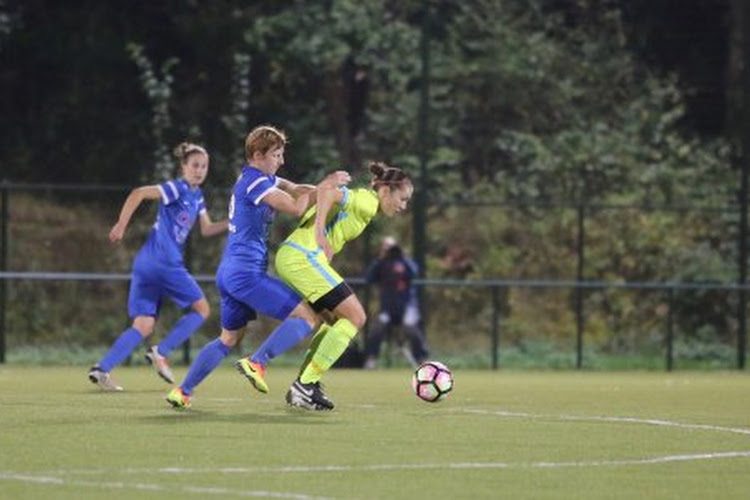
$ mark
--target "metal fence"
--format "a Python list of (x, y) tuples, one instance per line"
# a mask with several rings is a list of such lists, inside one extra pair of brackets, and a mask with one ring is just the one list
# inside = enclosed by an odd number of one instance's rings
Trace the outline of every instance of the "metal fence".
[[(678, 326), (681, 315), (691, 308), (700, 310), (707, 304), (732, 320), (731, 326), (709, 341), (734, 349), (735, 368), (745, 369), (746, 349), (745, 325), (747, 284), (714, 279), (710, 282), (586, 280), (586, 257), (594, 252), (596, 243), (587, 241), (586, 222), (602, 211), (618, 212), (629, 218), (634, 207), (536, 206), (540, 210), (567, 210), (573, 214), (569, 238), (574, 249), (568, 266), (572, 279), (488, 279), (470, 276), (459, 279), (444, 277), (419, 280), (428, 334), (432, 344), (453, 342), (465, 349), (483, 349), (488, 368), (502, 368), (507, 348), (535, 335), (546, 336), (548, 331), (531, 331), (534, 318), (518, 320), (523, 314), (508, 305), (523, 299), (558, 306), (550, 314), (556, 324), (548, 329), (561, 341), (561, 350), (571, 355), (573, 368), (587, 368), (587, 347), (601, 344), (589, 326), (599, 307), (605, 294), (638, 294), (637, 305), (646, 297), (656, 313), (644, 313), (641, 323), (627, 328), (652, 331), (649, 350), (660, 350), (665, 370), (675, 369), (675, 345), (685, 336)], [(106, 233), (129, 188), (114, 186), (79, 186), (29, 185), (0, 183), (0, 362), (5, 362), (9, 338), (17, 343), (39, 331), (75, 329), (83, 316), (99, 316), (104, 325), (97, 338), (103, 342), (123, 322), (122, 313), (131, 258), (154, 219), (138, 213), (134, 218), (126, 246), (113, 252), (106, 242)], [(222, 245), (221, 237), (209, 244), (189, 245), (187, 260), (200, 282), (211, 283)], [(371, 310), (370, 290), (360, 276), (376, 246), (369, 232), (357, 245), (344, 270), (352, 284), (364, 290), (364, 301)], [(713, 214), (734, 214), (737, 208), (635, 207), (639, 212), (668, 211), (680, 214), (691, 211)], [(54, 307), (55, 294), (81, 294), (81, 310), (58, 311)], [(456, 204), (457, 210), (509, 210), (508, 203)], [(35, 312), (26, 312), (9, 325), (8, 310), (26, 306), (32, 310), (35, 301), (45, 305)], [(206, 192), (210, 204), (216, 197), (215, 212), (223, 212), (225, 191)], [(119, 304), (108, 309), (106, 304), (92, 313), (83, 305), (106, 299)], [(53, 338), (40, 333), (40, 341), (66, 342), (64, 334)], [(406, 238), (412, 233), (408, 222), (397, 229)], [(277, 233), (287, 232), (292, 222), (279, 222)], [(695, 301), (685, 305), (685, 296), (697, 294)], [(73, 259), (55, 260), (57, 255), (79, 256)], [(44, 295), (42, 289), (64, 288)]]

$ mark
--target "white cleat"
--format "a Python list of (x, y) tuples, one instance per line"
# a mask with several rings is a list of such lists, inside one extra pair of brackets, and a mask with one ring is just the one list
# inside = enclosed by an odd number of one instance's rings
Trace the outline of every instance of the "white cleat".
[(109, 372), (102, 371), (98, 366), (93, 366), (88, 373), (88, 377), (91, 382), (98, 385), (103, 391), (123, 391), (123, 388), (114, 381)]
[(169, 384), (174, 384), (174, 376), (169, 365), (167, 358), (158, 353), (158, 346), (151, 346), (145, 354), (145, 359), (155, 368), (159, 376)]

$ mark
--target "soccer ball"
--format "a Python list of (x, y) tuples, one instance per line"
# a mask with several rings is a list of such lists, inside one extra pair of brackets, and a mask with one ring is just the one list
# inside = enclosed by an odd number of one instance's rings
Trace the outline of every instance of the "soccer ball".
[(441, 362), (433, 361), (426, 361), (417, 367), (412, 377), (412, 387), (417, 397), (427, 402), (434, 403), (446, 397), (453, 388), (454, 381), (452, 373), (448, 367)]

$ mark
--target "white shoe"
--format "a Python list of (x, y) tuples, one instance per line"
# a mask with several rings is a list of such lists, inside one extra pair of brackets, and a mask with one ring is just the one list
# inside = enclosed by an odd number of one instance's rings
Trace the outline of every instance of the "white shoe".
[(162, 379), (171, 384), (174, 384), (174, 376), (169, 365), (167, 358), (159, 354), (157, 346), (152, 346), (145, 355), (145, 359), (155, 368), (158, 374)]
[(88, 377), (91, 382), (98, 385), (102, 390), (109, 391), (123, 391), (123, 388), (114, 381), (109, 373), (101, 370), (98, 366), (93, 366), (88, 373)]

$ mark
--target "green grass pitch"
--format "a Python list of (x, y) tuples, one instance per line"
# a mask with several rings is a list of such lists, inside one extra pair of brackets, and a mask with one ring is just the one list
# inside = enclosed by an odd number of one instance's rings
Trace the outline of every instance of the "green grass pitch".
[[(327, 394), (338, 404), (333, 412), (309, 412), (288, 408), (282, 399), (294, 374), (290, 368), (271, 368), (268, 378), (272, 393), (260, 396), (227, 362), (199, 387), (190, 410), (175, 411), (163, 400), (170, 387), (145, 366), (121, 367), (113, 373), (126, 390), (122, 393), (102, 393), (87, 380), (85, 367), (51, 367), (0, 365), (0, 499), (167, 499), (258, 498), (302, 500), (325, 499), (670, 499), (747, 498), (750, 493), (750, 375), (736, 372), (561, 372), (455, 371), (455, 390), (446, 400), (436, 404), (423, 403), (410, 393), (410, 370), (334, 370), (325, 378)], [(185, 367), (176, 367), (177, 378), (184, 376)]]

